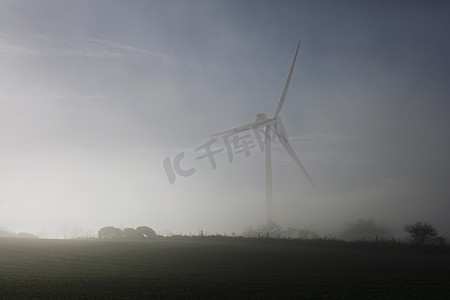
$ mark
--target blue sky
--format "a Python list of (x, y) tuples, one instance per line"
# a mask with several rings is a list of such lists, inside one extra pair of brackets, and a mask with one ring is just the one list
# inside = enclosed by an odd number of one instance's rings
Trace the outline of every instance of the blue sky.
[[(450, 234), (446, 213), (450, 208), (450, 123), (450, 86), (449, 4), (439, 1), (431, 2), (277, 1), (2, 1), (0, 8), (0, 226), (15, 231), (26, 231), (46, 236), (62, 236), (73, 226), (90, 233), (107, 224), (126, 227), (146, 224), (161, 232), (237, 232), (264, 222), (264, 154), (255, 148), (249, 157), (238, 153), (231, 164), (225, 152), (217, 155), (217, 168), (213, 170), (206, 160), (195, 160), (197, 148), (209, 140), (211, 134), (253, 121), (258, 113), (274, 114), (298, 39), (302, 42), (287, 98), (281, 114), (291, 143), (319, 189), (316, 193), (279, 143), (273, 145), (273, 165), (275, 218), (281, 225), (302, 227), (335, 233), (348, 222), (361, 218), (371, 218), (387, 224), (400, 233), (402, 224), (419, 220), (433, 222), (443, 233)], [(170, 186), (163, 165), (163, 159), (182, 152), (187, 154), (182, 163), (198, 170), (190, 177), (180, 177)]]

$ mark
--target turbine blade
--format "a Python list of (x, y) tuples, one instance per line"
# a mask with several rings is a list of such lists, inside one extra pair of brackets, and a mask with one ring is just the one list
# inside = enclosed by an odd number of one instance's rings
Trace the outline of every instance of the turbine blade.
[(282, 135), (285, 137), (286, 141), (288, 141), (288, 136), (284, 126), (284, 124), (280, 115), (277, 119), (277, 123), (276, 127), (280, 130)]
[(279, 140), (300, 168), (303, 172), (316, 191), (317, 193), (318, 191), (315, 185), (310, 177), (307, 172), (306, 169), (294, 151), (292, 147), (289, 143), (286, 138), (281, 132), (282, 131), (277, 130), (276, 133)]
[(287, 78), (277, 107), (274, 117), (276, 117), (278, 116), (280, 112), (286, 97), (288, 88), (289, 86), (293, 71), (297, 56), (300, 44), (300, 39), (298, 43), (298, 44), (293, 61)]

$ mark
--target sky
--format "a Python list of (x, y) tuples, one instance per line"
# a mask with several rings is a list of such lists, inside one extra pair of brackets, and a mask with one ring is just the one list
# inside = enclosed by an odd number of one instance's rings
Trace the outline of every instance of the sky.
[[(264, 157), (254, 133), (241, 134), (251, 145), (249, 153), (233, 151), (231, 161), (223, 138), (210, 135), (255, 121), (257, 113), (274, 114), (299, 40), (301, 44), (286, 100), (280, 114), (292, 145), (318, 189), (314, 189), (277, 140), (272, 147), (274, 218), (281, 225), (332, 233), (359, 219), (371, 219), (389, 226), (398, 235), (402, 235), (402, 225), (418, 221), (431, 222), (443, 235), (450, 236), (450, 84), (450, 4), (444, 1), (175, 1), (59, 1), (3, 0), (0, 7), (0, 227), (14, 232), (24, 231), (46, 237), (93, 235), (103, 226), (130, 227), (148, 225), (161, 234), (239, 233), (249, 226), (257, 226), (265, 222)], [(172, 183), (163, 162), (182, 156), (180, 166), (193, 174), (177, 175)], [(215, 151), (213, 168), (202, 147), (208, 142)]]

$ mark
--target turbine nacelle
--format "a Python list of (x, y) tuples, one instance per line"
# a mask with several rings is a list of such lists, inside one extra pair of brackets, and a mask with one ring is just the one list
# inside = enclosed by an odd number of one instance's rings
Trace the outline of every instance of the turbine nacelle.
[(285, 141), (288, 141), (288, 136), (285, 130), (284, 125), (282, 121), (281, 116), (277, 116), (271, 119), (267, 118), (266, 114), (257, 114), (257, 118), (255, 122), (254, 123), (253, 128), (260, 128), (269, 126), (273, 128), (273, 129), (277, 135), (277, 136), (281, 136)]
[(268, 119), (266, 115), (267, 114), (261, 113), (260, 113), (256, 115), (257, 117), (256, 121), (254, 122), (259, 122), (266, 121)]

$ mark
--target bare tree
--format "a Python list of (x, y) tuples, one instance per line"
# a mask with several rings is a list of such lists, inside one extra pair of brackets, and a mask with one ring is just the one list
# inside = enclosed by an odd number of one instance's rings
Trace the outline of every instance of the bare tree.
[(289, 227), (285, 232), (287, 238), (294, 239), (300, 239), (304, 240), (311, 239), (315, 239), (319, 238), (319, 235), (314, 231), (313, 231), (306, 229), (302, 229), (291, 227)]
[(445, 240), (443, 237), (440, 237), (438, 231), (430, 224), (426, 222), (422, 223), (423, 222), (415, 222), (417, 223), (406, 225), (404, 227), (404, 231), (408, 233), (410, 237), (410, 241), (415, 244), (419, 245), (430, 244), (443, 244)]
[(255, 228), (253, 227), (249, 227), (243, 232), (243, 236), (248, 237), (256, 237), (277, 238), (281, 238), (285, 237), (285, 232), (284, 234), (283, 228), (273, 221), (270, 221), (265, 224), (259, 226)]

